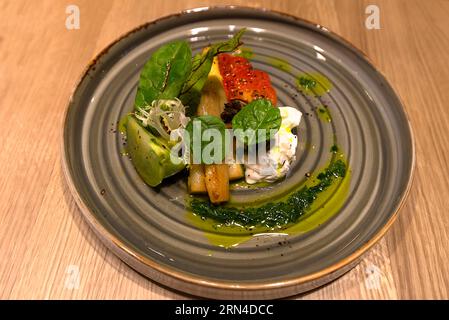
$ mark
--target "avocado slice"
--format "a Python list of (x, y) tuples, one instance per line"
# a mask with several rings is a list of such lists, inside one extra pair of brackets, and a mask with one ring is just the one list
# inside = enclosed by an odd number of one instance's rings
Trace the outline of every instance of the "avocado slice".
[(127, 146), (128, 152), (131, 158), (132, 162), (138, 173), (147, 184), (154, 187), (160, 184), (164, 178), (171, 176), (182, 170), (186, 165), (180, 160), (176, 164), (171, 161), (170, 156), (171, 148), (168, 142), (156, 136), (144, 128), (132, 115), (128, 115), (128, 118), (126, 124)]

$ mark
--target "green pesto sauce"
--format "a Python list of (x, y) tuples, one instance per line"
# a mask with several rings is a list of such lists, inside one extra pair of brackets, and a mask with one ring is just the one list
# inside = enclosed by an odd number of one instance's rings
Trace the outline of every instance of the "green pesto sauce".
[(251, 48), (245, 47), (241, 47), (240, 50), (240, 52), (235, 55), (238, 56), (239, 56), (249, 60), (252, 58), (253, 58), (254, 54)]
[(128, 117), (126, 114), (125, 116), (121, 118), (118, 124), (118, 130), (122, 136), (123, 149), (120, 151), (120, 155), (125, 157), (129, 157), (129, 153), (126, 144), (126, 126), (128, 121)]
[(322, 75), (318, 73), (310, 73), (306, 74), (305, 73), (297, 75), (296, 82), (298, 88), (308, 95), (315, 96), (321, 96), (326, 93), (329, 92), (332, 87), (332, 84), (329, 79)]
[(124, 115), (120, 120), (118, 124), (118, 130), (121, 134), (125, 135), (126, 133), (126, 127), (128, 119), (128, 115)]
[(252, 207), (223, 205), (219, 206), (211, 204), (208, 200), (197, 198), (190, 199), (190, 209), (193, 214), (188, 215), (191, 222), (200, 229), (204, 230), (206, 236), (212, 244), (224, 247), (231, 247), (248, 240), (255, 234), (282, 230), (282, 233), (291, 234), (303, 233), (316, 228), (338, 212), (343, 205), (349, 190), (350, 172), (342, 154), (335, 155), (327, 167), (318, 174), (311, 177), (300, 187), (279, 199), (256, 207)]
[(332, 122), (332, 118), (327, 106), (321, 106), (316, 109), (316, 112), (319, 119), (325, 122)]
[(287, 60), (279, 58), (271, 57), (272, 58), (268, 58), (268, 63), (274, 67), (282, 71), (289, 72), (290, 72), (292, 68), (290, 64)]

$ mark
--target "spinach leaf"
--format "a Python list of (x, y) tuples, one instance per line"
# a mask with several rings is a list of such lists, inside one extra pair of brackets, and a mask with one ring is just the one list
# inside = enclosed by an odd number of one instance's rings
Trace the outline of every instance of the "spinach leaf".
[[(248, 104), (239, 111), (234, 117), (232, 121), (232, 126), (236, 137), (245, 144), (250, 145), (263, 142), (272, 138), (280, 127), (282, 119), (281, 117), (279, 108), (275, 108), (269, 99), (257, 99)], [(264, 129), (265, 133), (262, 135), (258, 134), (260, 129)]]
[(185, 106), (189, 106), (189, 115), (194, 114), (198, 105), (201, 95), (201, 91), (206, 81), (211, 68), (212, 67), (213, 59), (218, 54), (226, 52), (231, 52), (235, 50), (241, 45), (240, 38), (247, 29), (243, 28), (236, 33), (232, 38), (227, 41), (214, 44), (211, 45), (200, 53), (195, 55), (192, 59), (192, 71), (181, 91), (181, 95), (179, 97)]
[[(190, 150), (191, 156), (191, 161), (196, 164), (202, 163), (205, 164), (220, 163), (224, 158), (226, 150), (225, 140), (225, 130), (226, 128), (224, 122), (218, 117), (210, 115), (205, 115), (201, 116), (193, 117), (186, 127), (186, 132), (189, 136)], [(215, 132), (210, 131), (206, 132), (213, 128)]]
[(141, 73), (135, 100), (135, 107), (138, 108), (150, 105), (155, 99), (173, 99), (179, 95), (191, 72), (192, 65), (191, 54), (191, 50), (189, 44), (185, 41), (175, 41), (161, 47), (154, 52), (149, 61), (146, 62)]

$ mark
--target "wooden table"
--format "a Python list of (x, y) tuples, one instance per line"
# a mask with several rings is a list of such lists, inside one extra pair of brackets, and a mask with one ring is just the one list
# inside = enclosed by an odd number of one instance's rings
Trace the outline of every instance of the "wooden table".
[[(417, 166), (411, 193), (394, 226), (356, 268), (329, 285), (297, 298), (316, 299), (378, 299), (449, 298), (449, 141), (449, 1), (390, 0), (360, 1), (346, 0), (274, 1), (166, 1), (93, 1), (87, 0), (65, 1), (10, 1), (0, 0), (0, 283), (0, 298), (23, 299), (157, 299), (190, 298), (161, 287), (136, 273), (107, 250), (88, 228), (65, 185), (61, 170), (61, 130), (63, 113), (75, 83), (88, 61), (118, 36), (147, 21), (188, 8), (208, 6), (214, 4), (238, 4), (269, 8), (290, 13), (326, 26), (362, 49), (385, 75), (402, 99), (412, 122), (416, 138)], [(380, 8), (380, 30), (365, 29), (365, 7), (373, 2)], [(73, 3), (80, 7), (80, 30), (66, 30), (66, 6)]]

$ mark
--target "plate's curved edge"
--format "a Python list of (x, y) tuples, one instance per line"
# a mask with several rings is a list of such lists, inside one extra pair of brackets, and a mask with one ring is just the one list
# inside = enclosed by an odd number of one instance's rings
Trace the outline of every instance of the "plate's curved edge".
[[(415, 137), (408, 115), (401, 98), (391, 86), (384, 75), (376, 68), (371, 60), (365, 53), (342, 37), (323, 26), (283, 12), (262, 8), (254, 8), (242, 6), (212, 6), (184, 10), (178, 13), (171, 14), (143, 24), (125, 33), (112, 42), (95, 56), (84, 69), (74, 86), (62, 118), (61, 150), (62, 154), (62, 170), (70, 191), (81, 212), (94, 232), (98, 235), (106, 246), (126, 263), (139, 272), (152, 279), (165, 285), (171, 286), (192, 294), (206, 297), (223, 298), (252, 298), (256, 297), (263, 298), (277, 298), (289, 296), (305, 292), (323, 285), (339, 277), (354, 267), (360, 260), (363, 254), (382, 238), (395, 221), (409, 194), (413, 183), (416, 164)], [(368, 241), (354, 252), (344, 259), (320, 271), (301, 277), (279, 282), (253, 283), (234, 283), (204, 280), (167, 267), (163, 267), (151, 260), (134, 252), (124, 243), (106, 230), (104, 226), (98, 223), (82, 199), (72, 180), (67, 157), (65, 142), (66, 125), (70, 107), (77, 89), (87, 75), (90, 70), (96, 63), (108, 50), (122, 39), (144, 28), (163, 20), (186, 14), (210, 11), (216, 9), (225, 9), (236, 10), (241, 9), (272, 13), (286, 18), (293, 19), (305, 25), (326, 33), (344, 43), (356, 53), (362, 57), (395, 94), (406, 118), (411, 139), (412, 149), (412, 159), (406, 188), (402, 194), (399, 202), (390, 218), (378, 232)]]

